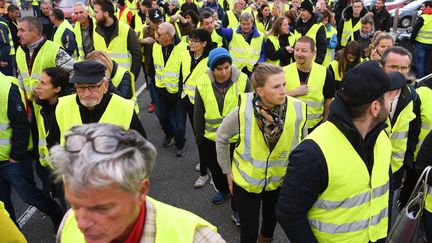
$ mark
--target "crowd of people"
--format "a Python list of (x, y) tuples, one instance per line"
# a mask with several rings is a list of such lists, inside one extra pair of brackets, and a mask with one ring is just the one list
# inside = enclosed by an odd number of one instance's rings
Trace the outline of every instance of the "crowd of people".
[[(73, 24), (66, 19), (64, 12), (49, 1), (32, 1), (34, 16), (20, 17), (20, 6), (0, 0), (0, 109), (0, 218), (3, 230), (13, 241), (26, 241), (15, 226), (17, 219), (10, 195), (13, 187), (21, 199), (49, 216), (60, 242), (225, 242), (216, 226), (194, 214), (147, 197), (152, 169), (156, 159), (156, 150), (148, 140), (139, 113), (155, 113), (161, 125), (162, 147), (176, 146), (173, 159), (186, 155), (186, 124), (189, 119), (195, 139), (187, 144), (198, 148), (196, 171), (200, 173), (192, 187), (199, 189), (212, 182), (216, 192), (210, 201), (217, 206), (231, 198), (231, 219), (240, 229), (241, 242), (271, 242), (278, 222), (291, 242), (384, 242), (397, 214), (407, 203), (420, 173), (432, 162), (432, 78), (414, 82), (430, 74), (427, 65), (432, 51), (432, 1), (425, 1), (410, 35), (416, 55), (397, 45), (390, 31), (391, 18), (382, 0), (377, 0), (369, 12), (360, 0), (325, 1), (295, 0), (254, 1), (238, 0), (181, 0), (156, 1), (150, 0), (93, 0), (87, 3), (78, 2), (73, 5)], [(148, 109), (138, 107), (135, 82), (143, 76), (151, 100)], [(432, 242), (432, 192), (426, 195), (424, 218), (427, 239)], [(33, 169), (42, 182), (42, 188), (36, 187)]]

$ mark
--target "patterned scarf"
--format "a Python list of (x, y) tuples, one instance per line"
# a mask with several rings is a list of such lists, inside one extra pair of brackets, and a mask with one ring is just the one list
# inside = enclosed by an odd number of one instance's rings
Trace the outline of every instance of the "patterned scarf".
[(287, 105), (285, 100), (284, 105), (277, 105), (271, 109), (266, 109), (263, 105), (260, 97), (255, 94), (253, 100), (254, 114), (258, 125), (260, 129), (264, 134), (269, 144), (273, 147), (277, 142), (283, 130)]

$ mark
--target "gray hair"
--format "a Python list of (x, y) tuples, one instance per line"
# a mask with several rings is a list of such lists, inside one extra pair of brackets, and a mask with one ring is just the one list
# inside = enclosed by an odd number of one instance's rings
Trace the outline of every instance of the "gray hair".
[(32, 30), (37, 29), (38, 33), (38, 36), (42, 36), (42, 30), (43, 28), (41, 23), (36, 17), (32, 16), (26, 16), (19, 19), (18, 22), (26, 22), (28, 25), (30, 31), (34, 31)]
[[(54, 175), (58, 181), (63, 179), (68, 185), (72, 192), (76, 193), (87, 188), (102, 188), (114, 183), (118, 184), (119, 188), (128, 192), (136, 193), (142, 180), (149, 177), (155, 162), (156, 156), (156, 150), (154, 146), (134, 130), (125, 130), (118, 126), (104, 123), (94, 123), (71, 127), (67, 135), (82, 135), (89, 139), (101, 136), (112, 136), (121, 141), (117, 149), (113, 153), (107, 154), (102, 154), (94, 151), (92, 141), (87, 140), (79, 152), (70, 152), (66, 150), (64, 146), (58, 145), (51, 148), (50, 153), (50, 158), (54, 165)], [(109, 141), (104, 142), (109, 143)]]
[(88, 7), (82, 2), (78, 2), (74, 3), (73, 7), (75, 7), (82, 6), (86, 12), (87, 10), (88, 12)]
[(52, 8), (52, 4), (48, 1), (44, 1), (40, 2), (40, 5), (47, 5), (51, 8)]
[(161, 23), (158, 28), (161, 29), (166, 30), (167, 34), (168, 32), (170, 36), (173, 37), (175, 36), (176, 32), (175, 28), (172, 24), (168, 22), (163, 22), (165, 23)]
[(176, 8), (180, 8), (180, 4), (178, 0), (169, 0), (169, 3), (176, 6)]
[(245, 12), (241, 14), (239, 18), (239, 23), (243, 22), (244, 21), (252, 21), (250, 22), (254, 23), (254, 18), (252, 14), (248, 12)]

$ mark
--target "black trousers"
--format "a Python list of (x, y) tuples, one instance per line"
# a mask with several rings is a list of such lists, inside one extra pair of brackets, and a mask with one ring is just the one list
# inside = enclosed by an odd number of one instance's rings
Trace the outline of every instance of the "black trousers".
[(257, 242), (259, 226), (259, 222), (260, 208), (262, 208), (262, 217), (263, 215), (260, 234), (264, 237), (272, 239), (276, 225), (275, 209), (276, 203), (278, 199), (280, 188), (273, 191), (264, 191), (258, 194), (249, 192), (234, 183), (233, 188), (234, 196), (238, 205), (241, 224), (241, 243), (253, 243)]
[[(200, 144), (199, 149), (203, 151), (200, 154), (200, 159), (205, 161), (212, 175), (213, 181), (216, 188), (219, 192), (226, 193), (230, 193), (229, 189), (226, 175), (222, 171), (219, 165), (217, 160), (216, 147), (216, 143), (208, 139), (204, 138), (203, 142)], [(231, 200), (231, 206), (233, 211), (238, 211), (234, 197)], [(230, 145), (230, 158), (232, 159), (235, 147), (234, 143)]]

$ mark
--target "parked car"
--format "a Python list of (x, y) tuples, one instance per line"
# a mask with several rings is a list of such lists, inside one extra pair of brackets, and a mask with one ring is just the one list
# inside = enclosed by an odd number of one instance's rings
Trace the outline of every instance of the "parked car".
[(86, 0), (57, 0), (55, 3), (56, 8), (57, 8), (61, 9), (64, 13), (65, 17), (65, 19), (72, 23), (76, 21), (75, 20), (73, 16), (73, 5), (78, 2), (82, 2), (82, 3), (86, 4)]
[[(415, 50), (412, 44), (411, 43), (411, 32), (412, 28), (410, 27), (397, 34), (395, 39), (396, 45), (403, 47), (408, 50), (412, 55), (411, 71), (415, 72), (415, 64), (416, 66), (415, 60), (416, 62), (415, 54)], [(427, 61), (425, 73), (431, 73), (432, 71), (432, 56), (429, 56), (428, 60)]]
[(412, 2), (414, 0), (386, 0), (385, 5), (388, 11), (398, 8), (402, 8), (406, 5)]
[[(422, 4), (422, 3), (426, 1), (427, 0), (416, 0), (412, 2), (399, 9), (399, 15), (398, 26), (405, 28), (407, 28), (411, 26), (413, 19), (413, 15), (419, 11)], [(394, 18), (396, 9), (394, 9), (389, 11), (389, 14), (390, 12), (392, 18)]]
[(369, 11), (371, 11), (375, 4), (376, 0), (363, 0), (363, 6)]

